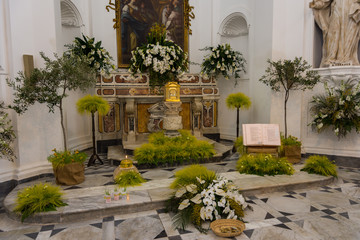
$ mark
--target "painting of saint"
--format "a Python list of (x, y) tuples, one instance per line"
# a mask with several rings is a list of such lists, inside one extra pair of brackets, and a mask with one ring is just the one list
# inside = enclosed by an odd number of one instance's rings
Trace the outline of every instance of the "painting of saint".
[(120, 8), (119, 7), (120, 26), (117, 30), (118, 46), (118, 63), (119, 67), (128, 67), (131, 56), (131, 51), (145, 43), (146, 43), (146, 38), (150, 29), (155, 23), (162, 24), (166, 27), (167, 33), (167, 39), (172, 40), (186, 51), (187, 45), (184, 40), (187, 32), (184, 28), (184, 11), (183, 13), (184, 0), (119, 0)]

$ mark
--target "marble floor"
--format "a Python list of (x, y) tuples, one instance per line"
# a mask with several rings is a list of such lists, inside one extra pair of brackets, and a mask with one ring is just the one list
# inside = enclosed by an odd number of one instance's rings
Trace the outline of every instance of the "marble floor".
[[(274, 239), (278, 240), (287, 239), (343, 239), (356, 240), (360, 238), (360, 169), (339, 167), (339, 178), (329, 185), (285, 192), (277, 192), (248, 196), (247, 202), (252, 206), (253, 210), (247, 210), (245, 214), (246, 230), (239, 236), (233, 239), (243, 240), (248, 239)], [(144, 240), (151, 239), (164, 240), (223, 239), (214, 235), (211, 230), (206, 234), (199, 233), (195, 228), (191, 226), (185, 230), (173, 229), (171, 221), (171, 214), (167, 213), (162, 209), (153, 210), (129, 214), (112, 215), (108, 217), (70, 223), (48, 224), (41, 225), (37, 224), (20, 223), (8, 218), (4, 210), (0, 210), (0, 239), (35, 239), (39, 240), (46, 239), (109, 239)], [(91, 166), (86, 171), (87, 182), (75, 188), (80, 188), (88, 186), (112, 184), (112, 172), (114, 167), (105, 165)], [(158, 169), (143, 171), (144, 178), (155, 179), (160, 175), (164, 178), (172, 178), (174, 169)], [(213, 169), (222, 172), (234, 172), (232, 160), (237, 159), (237, 154), (226, 159), (230, 162), (223, 164), (212, 164)], [(64, 189), (74, 189), (72, 186)]]

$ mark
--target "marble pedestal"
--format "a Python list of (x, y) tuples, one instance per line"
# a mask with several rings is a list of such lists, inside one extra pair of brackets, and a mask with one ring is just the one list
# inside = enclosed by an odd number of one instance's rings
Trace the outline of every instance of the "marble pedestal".
[(181, 102), (163, 102), (166, 107), (165, 113), (165, 117), (163, 119), (163, 128), (165, 131), (165, 135), (171, 137), (178, 136), (179, 134), (177, 130), (178, 130), (183, 128), (182, 119), (182, 117), (178, 114), (181, 110)]

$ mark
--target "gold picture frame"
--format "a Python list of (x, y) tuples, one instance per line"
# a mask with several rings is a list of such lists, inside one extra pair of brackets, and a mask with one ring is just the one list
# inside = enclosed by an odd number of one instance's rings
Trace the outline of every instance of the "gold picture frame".
[(109, 0), (109, 5), (105, 7), (107, 10), (111, 9), (115, 11), (114, 26), (112, 26), (116, 29), (117, 51), (117, 64), (119, 68), (125, 68), (129, 67), (131, 55), (131, 51), (142, 44), (146, 42), (146, 38), (151, 27), (154, 23), (164, 24), (167, 29), (167, 37), (172, 40), (181, 47), (186, 52), (188, 52), (188, 48), (189, 34), (191, 34), (190, 24), (190, 20), (196, 16), (192, 13), (193, 7), (189, 5), (189, 0), (115, 0), (115, 3)]

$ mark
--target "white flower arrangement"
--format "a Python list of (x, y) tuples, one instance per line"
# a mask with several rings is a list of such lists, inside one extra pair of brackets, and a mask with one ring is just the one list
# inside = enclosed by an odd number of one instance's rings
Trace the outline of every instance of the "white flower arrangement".
[(95, 42), (95, 38), (91, 38), (83, 35), (83, 39), (76, 37), (73, 44), (66, 45), (69, 49), (67, 52), (68, 54), (77, 56), (83, 59), (88, 63), (90, 67), (94, 68), (97, 71), (103, 76), (107, 76), (113, 68), (115, 70), (115, 66), (111, 64), (112, 58), (108, 51), (105, 50), (101, 45), (101, 41)]
[(357, 79), (352, 79), (345, 81), (341, 81), (340, 86), (333, 85), (329, 87), (328, 83), (324, 83), (325, 93), (326, 94), (313, 97), (311, 111), (313, 114), (313, 121), (308, 125), (311, 125), (319, 132), (331, 126), (333, 131), (338, 138), (344, 137), (354, 128), (358, 133), (360, 130), (360, 82), (356, 83)]
[(203, 230), (200, 224), (205, 221), (211, 221), (223, 218), (232, 219), (241, 219), (244, 215), (243, 210), (248, 206), (245, 199), (239, 191), (233, 184), (232, 181), (222, 177), (213, 180), (209, 183), (197, 177), (197, 184), (190, 184), (179, 188), (175, 193), (174, 197), (170, 200), (179, 204), (177, 208), (177, 214), (186, 216), (186, 213), (192, 213), (192, 221), (199, 230)]
[(150, 85), (153, 86), (157, 85), (162, 86), (169, 81), (173, 81), (180, 75), (188, 70), (188, 58), (187, 53), (182, 50), (181, 47), (176, 44), (172, 41), (166, 39), (166, 29), (156, 24), (150, 31), (148, 38), (148, 43), (133, 50), (132, 55), (129, 71), (132, 75), (148, 72), (150, 79)]
[(245, 66), (246, 62), (243, 56), (240, 52), (233, 50), (229, 44), (222, 44), (215, 47), (206, 47), (200, 50), (209, 50), (212, 52), (205, 56), (201, 65), (201, 75), (205, 78), (212, 77), (216, 77), (221, 74), (225, 79), (229, 79), (232, 75), (236, 78), (240, 78), (240, 72), (245, 72)]

